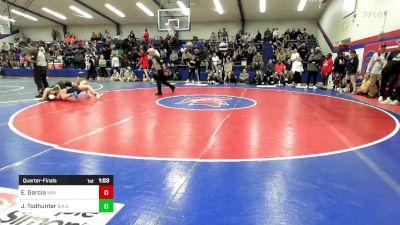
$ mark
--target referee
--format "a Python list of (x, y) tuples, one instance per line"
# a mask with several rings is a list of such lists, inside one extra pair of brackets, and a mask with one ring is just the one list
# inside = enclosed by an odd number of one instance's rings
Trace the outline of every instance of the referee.
[(175, 86), (171, 85), (166, 79), (166, 76), (164, 75), (163, 66), (160, 57), (156, 55), (155, 49), (154, 48), (150, 48), (147, 52), (149, 53), (149, 55), (151, 58), (152, 67), (153, 67), (155, 73), (154, 78), (156, 79), (158, 92), (154, 95), (162, 95), (161, 83), (162, 84), (169, 86), (173, 93), (175, 89)]
[(33, 71), (34, 75), (34, 81), (37, 87), (38, 91), (38, 95), (34, 97), (41, 98), (45, 88), (49, 87), (49, 85), (47, 79), (47, 70), (48, 68), (47, 61), (44, 48), (40, 46), (38, 50), (37, 50), (35, 45), (31, 43), (29, 46), (30, 52), (30, 62), (34, 67)]

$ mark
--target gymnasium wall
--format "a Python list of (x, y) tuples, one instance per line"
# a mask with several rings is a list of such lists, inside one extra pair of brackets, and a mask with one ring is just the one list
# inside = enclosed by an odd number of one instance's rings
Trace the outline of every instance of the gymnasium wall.
[[(355, 13), (345, 18), (342, 17), (343, 0), (330, 0), (330, 2), (320, 18), (319, 22), (333, 43), (335, 45), (339, 45), (341, 40), (348, 38), (351, 38), (351, 42), (372, 36), (378, 35), (382, 32), (388, 32), (400, 29), (400, 17), (398, 13), (398, 8), (399, 0), (358, 0)], [(384, 26), (384, 11), (387, 10), (387, 18)]]
[[(319, 30), (318, 39), (320, 43), (327, 43), (331, 42), (334, 47), (338, 47), (341, 43), (341, 41), (349, 38), (351, 39), (350, 48), (356, 49), (358, 55), (361, 57), (364, 51), (364, 45), (371, 42), (378, 41), (381, 33), (384, 33), (383, 38), (400, 38), (400, 17), (398, 14), (398, 0), (357, 0), (356, 8), (355, 12), (347, 17), (343, 18), (343, 8), (344, 0), (330, 0), (327, 7), (318, 21), (323, 31), (327, 35), (329, 40), (325, 41)], [(387, 16), (385, 21), (384, 13), (387, 9)]]
[(23, 34), (31, 38), (32, 40), (37, 41), (41, 40), (45, 41), (49, 41), (52, 40), (51, 33), (52, 35), (52, 30), (53, 28), (57, 30), (62, 36), (63, 32), (62, 26), (56, 25), (52, 25), (54, 26), (38, 27), (20, 27), (20, 33), (25, 33)]
[[(254, 36), (258, 29), (263, 34), (266, 28), (279, 27), (282, 33), (288, 28), (290, 29), (295, 28), (305, 28), (310, 32), (315, 34), (317, 33), (316, 20), (270, 20), (268, 21), (247, 21), (245, 30)], [(191, 32), (180, 32), (180, 39), (190, 39), (194, 36), (207, 39), (209, 38), (212, 31), (216, 32), (224, 26), (228, 32), (229, 36), (234, 36), (241, 28), (240, 21), (236, 22), (232, 22), (192, 23)], [(78, 39), (90, 39), (92, 31), (97, 33), (100, 32), (104, 33), (104, 30), (108, 30), (113, 36), (116, 35), (115, 25), (111, 24), (105, 25), (77, 26), (72, 25), (67, 28), (69, 32), (75, 34)], [(62, 27), (55, 25), (51, 27), (20, 27), (21, 32), (28, 36), (33, 40), (43, 40), (45, 41), (52, 40), (51, 36), (51, 32), (53, 28), (57, 29), (62, 34)], [(138, 37), (138, 35), (143, 35), (145, 27), (148, 29), (151, 37), (155, 35), (161, 35), (165, 36), (166, 32), (157, 32), (157, 24), (122, 24), (121, 29), (123, 33), (123, 36), (127, 36), (132, 29)]]

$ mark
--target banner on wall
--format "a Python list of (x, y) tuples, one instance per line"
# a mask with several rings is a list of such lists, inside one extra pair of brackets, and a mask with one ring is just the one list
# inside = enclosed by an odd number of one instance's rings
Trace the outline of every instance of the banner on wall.
[(384, 41), (376, 43), (365, 45), (364, 49), (363, 62), (362, 68), (361, 71), (362, 74), (365, 74), (368, 65), (374, 53), (378, 51), (379, 49), (380, 44), (384, 42), (387, 45), (386, 50), (387, 52), (391, 52), (397, 50), (398, 48), (398, 46), (395, 39), (390, 41)]

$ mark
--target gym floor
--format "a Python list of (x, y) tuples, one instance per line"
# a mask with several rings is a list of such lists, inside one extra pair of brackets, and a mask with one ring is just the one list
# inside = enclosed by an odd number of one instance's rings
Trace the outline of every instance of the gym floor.
[[(39, 174), (73, 174), (114, 175), (115, 202), (124, 205), (108, 224), (118, 225), (133, 224), (208, 224), (339, 225), (387, 225), (400, 224), (400, 158), (399, 107), (375, 106), (372, 101), (332, 91), (305, 88), (233, 85), (189, 85), (178, 83), (175, 93), (164, 87), (162, 97), (155, 96), (156, 89), (154, 84), (104, 81), (90, 81), (92, 87), (104, 94), (100, 101), (81, 94), (78, 100), (59, 102), (39, 102), (32, 97), (37, 93), (32, 77), (2, 77), (0, 83), (0, 188), (18, 189), (18, 175)], [(50, 78), (51, 84), (63, 78)]]

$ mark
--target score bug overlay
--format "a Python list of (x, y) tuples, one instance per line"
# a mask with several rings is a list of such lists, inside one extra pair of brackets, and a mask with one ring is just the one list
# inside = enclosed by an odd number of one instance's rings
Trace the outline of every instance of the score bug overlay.
[(19, 197), (18, 205), (21, 211), (26, 212), (36, 212), (40, 211), (55, 212), (73, 212), (110, 213), (114, 212), (114, 198), (113, 175), (19, 175)]

